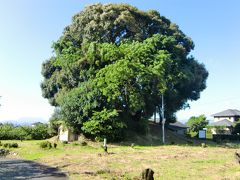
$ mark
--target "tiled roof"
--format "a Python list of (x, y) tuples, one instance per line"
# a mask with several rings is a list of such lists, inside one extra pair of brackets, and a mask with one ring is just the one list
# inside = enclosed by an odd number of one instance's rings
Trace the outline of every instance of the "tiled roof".
[(224, 111), (211, 115), (215, 117), (227, 117), (225, 116), (231, 117), (232, 115), (232, 117), (236, 116), (240, 116), (240, 111), (235, 109), (229, 109)]
[(178, 130), (182, 129), (186, 129), (189, 127), (184, 124), (178, 121), (174, 122), (176, 123), (171, 123), (167, 126), (169, 129)]
[(222, 119), (224, 120), (217, 121), (210, 124), (210, 126), (228, 126), (228, 127), (233, 125), (233, 122), (230, 121), (226, 119)]

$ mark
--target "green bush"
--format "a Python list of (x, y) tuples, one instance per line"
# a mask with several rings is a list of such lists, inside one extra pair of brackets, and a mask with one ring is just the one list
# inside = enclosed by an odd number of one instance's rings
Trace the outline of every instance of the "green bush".
[(120, 121), (117, 119), (118, 113), (116, 110), (109, 110), (105, 109), (100, 112), (94, 112), (92, 118), (88, 121), (84, 123), (82, 129), (89, 137), (97, 139), (101, 139), (106, 138), (111, 141), (116, 140), (122, 139), (123, 137), (123, 129), (125, 129), (126, 125), (125, 123)]
[(18, 148), (18, 143), (5, 143), (4, 142), (3, 147), (8, 148)]
[(204, 128), (208, 125), (208, 121), (206, 119), (205, 115), (201, 115), (197, 117), (193, 116), (188, 120), (187, 125), (189, 126), (189, 130), (191, 134), (193, 132), (198, 133), (198, 131), (203, 129)]
[(69, 141), (62, 141), (62, 145), (63, 143), (64, 145), (69, 143), (67, 142)]
[(49, 142), (47, 148), (50, 149), (52, 148), (52, 144), (50, 143)]
[(0, 149), (0, 157), (3, 156), (5, 156), (9, 154), (9, 150), (4, 149)]
[(39, 146), (41, 147), (39, 148), (46, 149), (51, 149), (52, 147), (51, 143), (48, 141), (45, 141), (41, 142)]
[(239, 120), (235, 122), (234, 121), (233, 130), (232, 134), (237, 135), (240, 133), (240, 120)]
[(213, 134), (213, 141), (220, 143), (224, 141), (240, 141), (240, 135), (234, 135), (220, 134)]
[(50, 137), (49, 130), (49, 128), (47, 124), (38, 124), (32, 127), (30, 126), (21, 126), (15, 127), (14, 125), (10, 124), (4, 124), (0, 125), (0, 140), (30, 140), (34, 139), (39, 140), (46, 139)]
[(72, 146), (79, 146), (80, 144), (76, 142), (72, 143)]
[(12, 143), (11, 146), (13, 148), (18, 148), (18, 143)]
[(5, 143), (4, 142), (3, 147), (8, 148), (10, 144), (11, 143)]
[(36, 126), (32, 127), (32, 131), (31, 133), (32, 139), (39, 140), (50, 138), (48, 127), (48, 125), (46, 124), (37, 124), (39, 125), (34, 125)]
[(87, 142), (85, 141), (81, 141), (80, 144), (82, 146), (87, 146)]

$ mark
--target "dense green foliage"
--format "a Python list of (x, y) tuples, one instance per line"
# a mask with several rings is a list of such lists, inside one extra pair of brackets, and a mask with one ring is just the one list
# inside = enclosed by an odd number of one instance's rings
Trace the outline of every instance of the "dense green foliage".
[(38, 124), (34, 126), (17, 126), (17, 127), (11, 124), (3, 124), (1, 125), (0, 126), (0, 139), (3, 140), (37, 140), (46, 139), (50, 137), (49, 130), (50, 130), (47, 124)]
[(2, 146), (6, 148), (18, 148), (19, 147), (18, 143), (5, 143), (1, 144), (0, 142), (0, 146)]
[(198, 131), (203, 129), (204, 128), (208, 125), (208, 121), (206, 119), (205, 115), (201, 115), (197, 117), (193, 116), (188, 120), (187, 124), (189, 127), (190, 132), (194, 132), (198, 133)]
[(87, 7), (82, 11), (74, 16), (72, 24), (66, 27), (64, 33), (60, 38), (53, 46), (55, 55), (43, 63), (42, 69), (42, 73), (44, 80), (41, 85), (43, 96), (48, 99), (51, 104), (57, 107), (60, 111), (61, 117), (56, 118), (63, 120), (77, 131), (93, 137), (103, 137), (107, 136), (111, 139), (117, 139), (122, 137), (124, 129), (131, 129), (144, 132), (146, 121), (157, 110), (161, 113), (161, 95), (164, 94), (166, 110), (165, 114), (168, 121), (174, 121), (176, 111), (187, 106), (187, 101), (198, 99), (202, 90), (206, 87), (206, 79), (208, 74), (203, 65), (198, 63), (194, 58), (188, 55), (194, 46), (192, 40), (185, 35), (177, 26), (155, 11), (143, 12), (129, 5), (107, 4), (109, 5), (96, 4)]
[(235, 122), (234, 123), (232, 133), (233, 134), (238, 134), (239, 136), (240, 132), (240, 120), (239, 120)]
[(55, 108), (54, 112), (49, 120), (49, 132), (50, 136), (54, 136), (58, 135), (58, 129), (60, 125), (65, 125), (65, 123), (62, 118), (62, 116), (60, 112), (60, 109), (59, 108)]
[(44, 141), (39, 144), (40, 148), (45, 149), (51, 149), (52, 147), (52, 146), (51, 142), (47, 141)]
[(114, 140), (121, 139), (123, 136), (123, 128), (127, 126), (122, 122), (117, 120), (118, 114), (116, 110), (111, 111), (104, 109), (103, 111), (99, 112), (94, 112), (92, 117), (91, 120), (84, 122), (83, 125), (82, 130), (88, 134), (93, 136), (100, 140), (102, 138), (108, 138), (108, 140)]

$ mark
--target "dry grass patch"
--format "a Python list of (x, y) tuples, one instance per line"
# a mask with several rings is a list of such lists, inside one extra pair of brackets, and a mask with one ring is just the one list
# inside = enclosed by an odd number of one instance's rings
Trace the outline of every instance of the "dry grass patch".
[(100, 148), (90, 152), (86, 149), (78, 153), (70, 154), (64, 154), (53, 157), (42, 158), (40, 161), (51, 166), (59, 167), (64, 171), (69, 172), (71, 179), (137, 179), (144, 168), (151, 168), (155, 171), (154, 175), (155, 179), (221, 179), (225, 178), (230, 179), (235, 179), (239, 176), (240, 169), (239, 165), (235, 163), (234, 157), (233, 155), (236, 149), (230, 149), (218, 147), (210, 147), (206, 148), (186, 146), (169, 146), (147, 147), (138, 147), (134, 148), (128, 147), (118, 147), (109, 148), (111, 154), (104, 154)]
[(101, 147), (101, 143), (88, 142), (88, 146), (78, 146), (71, 144), (64, 145), (59, 143), (56, 149), (44, 150), (39, 148), (39, 141), (28, 141), (20, 142), (19, 140), (19, 148), (15, 150), (19, 157), (27, 159), (35, 160), (50, 166), (57, 167), (63, 171), (68, 173), (71, 179), (75, 180), (102, 179), (138, 179), (143, 169), (150, 168), (154, 170), (154, 176), (156, 180), (164, 179), (215, 179), (231, 179), (229, 180), (239, 179), (240, 175), (240, 165), (236, 163), (234, 156), (234, 152), (238, 150), (237, 146), (233, 148), (229, 148), (209, 146), (203, 149), (201, 145), (195, 146), (180, 146), (176, 145), (156, 146), (135, 146), (133, 149), (131, 146), (109, 145), (109, 154), (105, 154)]

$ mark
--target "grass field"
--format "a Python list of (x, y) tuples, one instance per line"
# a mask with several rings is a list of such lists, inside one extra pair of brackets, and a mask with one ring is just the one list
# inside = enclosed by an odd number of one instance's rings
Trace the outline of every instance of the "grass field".
[[(74, 143), (63, 145), (61, 142), (56, 149), (45, 150), (39, 148), (39, 143), (42, 141), (13, 141), (19, 143), (19, 148), (11, 150), (17, 153), (13, 158), (23, 158), (37, 161), (50, 166), (57, 167), (63, 171), (68, 173), (71, 179), (132, 179), (139, 179), (142, 170), (146, 168), (151, 168), (155, 171), (154, 175), (155, 179), (216, 179), (240, 179), (240, 165), (235, 162), (234, 156), (234, 152), (238, 150), (238, 146), (229, 148), (230, 147), (211, 145), (203, 149), (200, 145), (193, 146), (185, 145), (168, 145), (146, 146), (135, 146), (133, 149), (131, 146), (123, 145), (109, 145), (109, 154), (105, 154), (102, 149), (100, 143), (88, 142), (88, 146), (81, 146)], [(10, 141), (2, 141), (2, 143), (8, 142)]]

